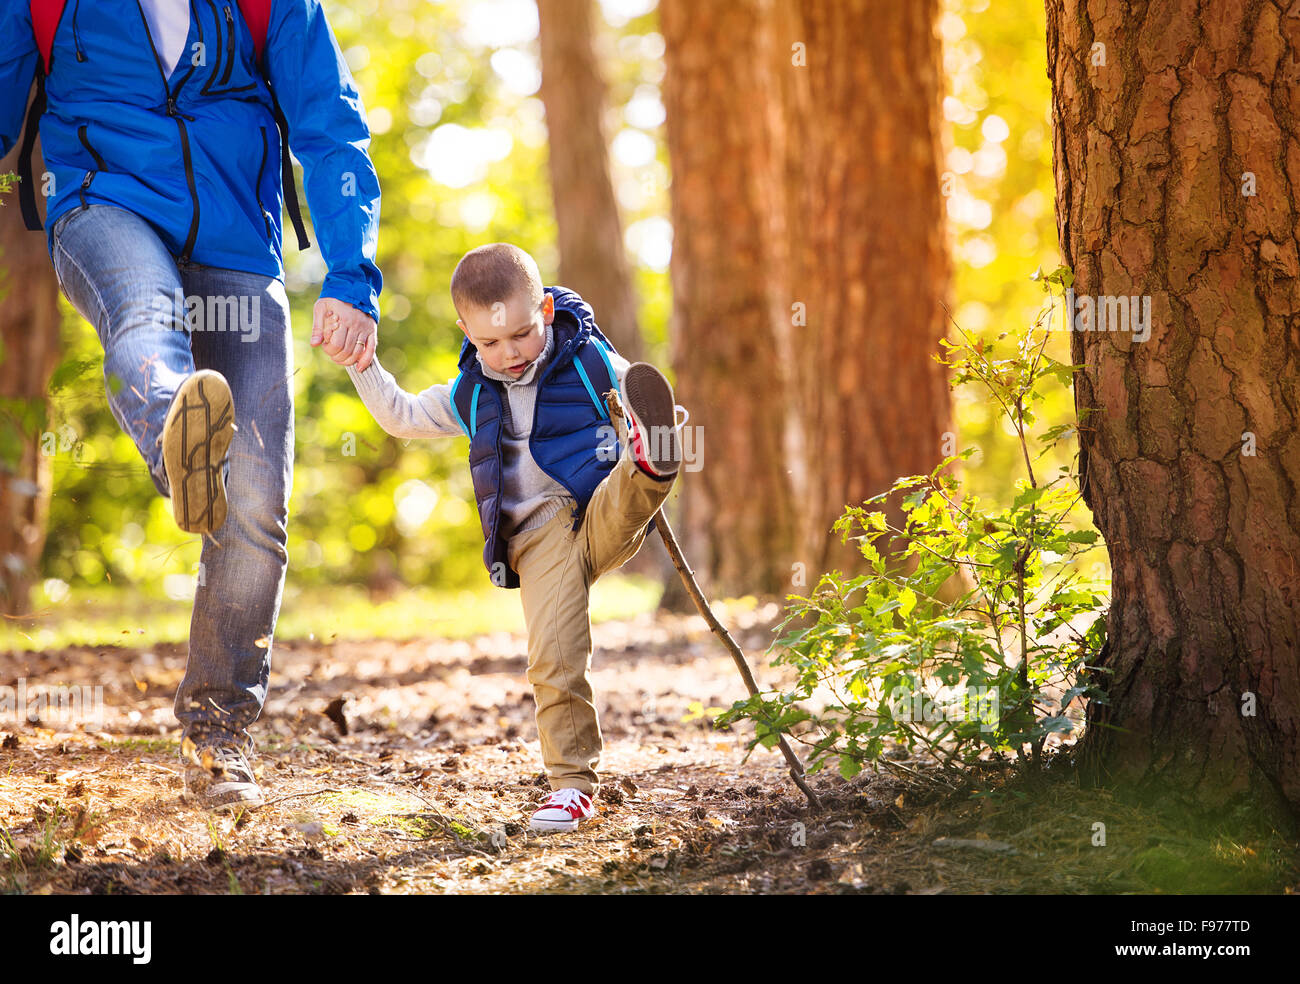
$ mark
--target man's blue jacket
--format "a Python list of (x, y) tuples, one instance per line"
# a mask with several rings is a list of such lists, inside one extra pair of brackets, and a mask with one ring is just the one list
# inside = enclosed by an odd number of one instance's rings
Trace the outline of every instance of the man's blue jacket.
[[(47, 195), (46, 238), (61, 214), (90, 203), (116, 204), (152, 224), (173, 256), (202, 264), (283, 278), (281, 213), (283, 200), (279, 140), (270, 93), (255, 60), (253, 41), (235, 0), (192, 0), (190, 32), (178, 63), (166, 79), (138, 0), (68, 0), (54, 38), (40, 135), (47, 174), (37, 190)], [(382, 277), (375, 264), (380, 198), (377, 176), (367, 153), (370, 138), (359, 93), (317, 0), (277, 0), (272, 4), (265, 51), (265, 69), (288, 123), (291, 150), (303, 166), (306, 197), (327, 268), (321, 295), (346, 301), (377, 320)], [(27, 1), (0, 0), (0, 155), (7, 153), (17, 140), (39, 57)]]

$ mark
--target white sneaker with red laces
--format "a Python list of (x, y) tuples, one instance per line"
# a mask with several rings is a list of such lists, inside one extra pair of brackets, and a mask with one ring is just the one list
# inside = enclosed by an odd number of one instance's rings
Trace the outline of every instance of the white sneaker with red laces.
[(590, 797), (575, 788), (562, 788), (552, 792), (533, 815), (530, 825), (530, 830), (536, 832), (570, 832), (576, 830), (580, 820), (593, 816), (595, 811)]

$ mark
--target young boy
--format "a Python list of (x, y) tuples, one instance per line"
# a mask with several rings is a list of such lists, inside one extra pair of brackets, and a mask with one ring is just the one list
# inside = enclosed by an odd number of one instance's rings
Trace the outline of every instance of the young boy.
[[(577, 294), (562, 287), (543, 287), (535, 261), (519, 247), (501, 243), (476, 248), (463, 257), (452, 276), (451, 293), (464, 337), (457, 378), (415, 394), (403, 391), (376, 358), (364, 372), (347, 367), (357, 391), (382, 429), (399, 438), (469, 435), (469, 462), (485, 540), (484, 561), (495, 585), (520, 588), (528, 635), (528, 679), (533, 687), (541, 749), (553, 791), (530, 822), (534, 831), (570, 831), (592, 813), (602, 741), (589, 676), (592, 648), (588, 607), (589, 589), (598, 577), (630, 560), (645, 539), (649, 522), (669, 494), (680, 463), (680, 444), (672, 388), (654, 366), (629, 363), (614, 351), (595, 324), (592, 310)], [(628, 450), (621, 454), (602, 394), (617, 387), (627, 415)]]

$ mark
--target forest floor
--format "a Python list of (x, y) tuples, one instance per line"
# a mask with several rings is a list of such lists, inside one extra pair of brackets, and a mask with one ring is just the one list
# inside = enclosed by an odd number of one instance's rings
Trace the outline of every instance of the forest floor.
[[(184, 668), (183, 645), (68, 647), (0, 656), (0, 686), (103, 682), (103, 721), (64, 731), (54, 719), (33, 724), (0, 717), (0, 891), (19, 893), (330, 893), (788, 893), (1287, 892), (1300, 890), (1293, 844), (1273, 834), (1242, 839), (1143, 811), (1065, 780), (1028, 786), (1002, 782), (997, 772), (955, 790), (900, 748), (889, 752), (898, 769), (868, 770), (847, 781), (830, 770), (812, 779), (825, 804), (815, 815), (787, 777), (779, 756), (760, 748), (746, 759), (748, 729), (714, 730), (709, 709), (728, 706), (741, 692), (735, 668), (701, 619), (657, 613), (595, 625), (594, 681), (606, 744), (597, 814), (574, 834), (527, 833), (527, 818), (545, 794), (521, 633), (501, 632), (463, 640), (276, 642), (267, 709), (254, 728), (257, 768), (269, 805), (234, 818), (209, 815), (184, 799), (172, 699)], [(778, 611), (770, 604), (727, 619), (765, 681), (775, 677), (763, 658)]]

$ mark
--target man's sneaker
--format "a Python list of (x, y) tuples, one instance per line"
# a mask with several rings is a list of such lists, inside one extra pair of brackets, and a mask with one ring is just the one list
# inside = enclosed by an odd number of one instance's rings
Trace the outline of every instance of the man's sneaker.
[(161, 438), (164, 464), (170, 488), (175, 520), (183, 531), (191, 533), (209, 533), (223, 526), (227, 513), (226, 476), (225, 465), (229, 447), (235, 431), (233, 400), (228, 383), (220, 373), (210, 370), (200, 370), (185, 379), (177, 390), (166, 417)]
[(184, 784), (186, 796), (194, 798), (204, 808), (216, 812), (256, 808), (264, 805), (264, 797), (243, 751), (234, 744), (218, 743), (198, 745), (187, 735), (182, 741), (181, 754), (185, 763)]
[(576, 830), (580, 820), (594, 815), (594, 809), (591, 798), (577, 789), (563, 788), (552, 792), (533, 815), (530, 825), (530, 830), (536, 832), (570, 832)]
[(676, 411), (685, 409), (675, 406), (672, 388), (662, 373), (648, 363), (638, 362), (629, 366), (623, 379), (621, 401), (627, 416), (629, 441), (636, 464), (645, 472), (655, 478), (666, 479), (676, 475), (681, 463), (681, 445)]

